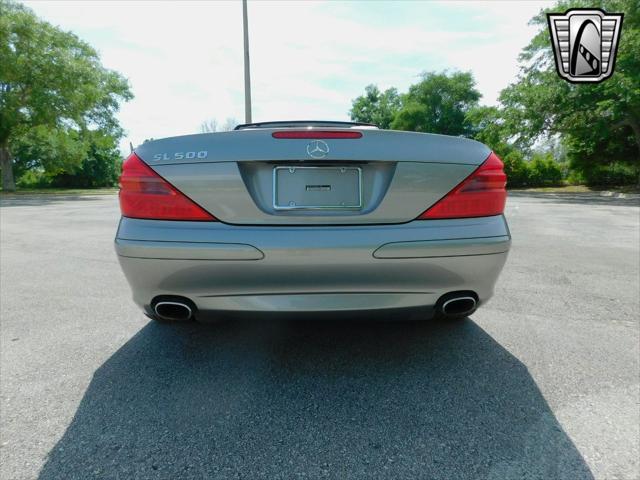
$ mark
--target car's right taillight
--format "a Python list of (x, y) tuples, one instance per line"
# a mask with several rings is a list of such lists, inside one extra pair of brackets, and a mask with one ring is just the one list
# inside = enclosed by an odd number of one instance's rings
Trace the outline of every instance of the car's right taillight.
[(488, 158), (468, 177), (459, 184), (445, 196), (419, 216), (419, 220), (462, 218), (490, 216), (502, 214), (504, 210), (506, 199), (506, 176), (503, 163), (493, 151)]
[(169, 220), (213, 221), (217, 219), (187, 197), (148, 166), (134, 152), (125, 160), (120, 180), (120, 188), (119, 197), (122, 216), (144, 219)]

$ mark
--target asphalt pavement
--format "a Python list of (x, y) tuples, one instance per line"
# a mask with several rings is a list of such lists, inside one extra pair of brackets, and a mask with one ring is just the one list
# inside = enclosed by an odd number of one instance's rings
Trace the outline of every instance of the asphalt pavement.
[(455, 322), (302, 321), (253, 319), (210, 325), (163, 325), (147, 320), (134, 305), (111, 244), (118, 220), (117, 198), (113, 195), (68, 197), (48, 195), (2, 198), (0, 212), (0, 478), (5, 479), (134, 479), (177, 478), (316, 479), (640, 479), (640, 328), (640, 199), (633, 195), (622, 198), (592, 194), (541, 194), (512, 193), (506, 211), (513, 237), (512, 250), (493, 299), (468, 320)]

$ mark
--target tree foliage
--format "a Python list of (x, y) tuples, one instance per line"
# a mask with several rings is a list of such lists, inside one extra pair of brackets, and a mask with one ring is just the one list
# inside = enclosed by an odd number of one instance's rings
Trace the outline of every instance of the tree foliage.
[(377, 124), (380, 128), (469, 136), (474, 130), (466, 117), (468, 111), (476, 106), (480, 98), (480, 94), (476, 89), (472, 74), (468, 72), (441, 73), (424, 72), (421, 81), (411, 86), (406, 94), (400, 95), (396, 88), (390, 88), (382, 93), (376, 85), (368, 85), (365, 89), (365, 93), (353, 100), (350, 116), (353, 121)]
[(386, 129), (390, 128), (391, 124), (401, 107), (401, 98), (395, 88), (390, 88), (382, 92), (374, 85), (368, 85), (365, 89), (364, 95), (357, 97), (352, 103), (352, 108), (350, 112), (351, 119), (358, 122), (377, 124), (380, 128)]
[(503, 117), (503, 113), (497, 106), (477, 106), (472, 108), (467, 112), (465, 120), (471, 127), (470, 136), (475, 139), (491, 147), (501, 158), (518, 149), (508, 141), (512, 135), (505, 122)]
[(473, 131), (472, 125), (467, 121), (467, 112), (478, 104), (481, 95), (475, 87), (475, 80), (470, 72), (438, 73), (429, 72), (424, 73), (420, 82), (410, 87), (408, 93), (403, 96), (401, 108), (390, 125), (392, 129), (435, 133), (460, 136), (470, 136)]
[(540, 31), (525, 48), (520, 57), (522, 68), (519, 80), (501, 92), (500, 101), (502, 105), (501, 116), (506, 131), (514, 137), (513, 143), (525, 150), (546, 137), (557, 136), (562, 139), (571, 167), (580, 172), (589, 183), (598, 183), (604, 169), (621, 163), (638, 169), (640, 162), (640, 4), (635, 0), (575, 0), (561, 2), (547, 11), (562, 12), (570, 8), (589, 8), (598, 7), (610, 12), (623, 12), (624, 16), (614, 74), (604, 82), (597, 84), (571, 84), (563, 80), (557, 75), (549, 39), (545, 11), (533, 18), (531, 23), (540, 27)]
[(69, 173), (65, 171), (59, 173), (51, 177), (51, 186), (56, 187), (71, 187), (92, 188), (112, 186), (116, 184), (121, 171), (122, 163), (122, 158), (119, 151), (114, 145), (111, 138), (98, 135), (94, 136), (89, 142), (89, 147), (87, 155), (73, 173)]
[[(95, 50), (72, 33), (65, 32), (39, 19), (28, 8), (8, 0), (0, 0), (0, 105), (0, 146), (3, 188), (9, 190), (14, 189), (12, 148), (22, 152), (17, 161), (23, 165), (36, 161), (48, 172), (64, 171), (75, 172), (98, 145), (91, 145), (91, 132), (99, 131), (103, 138), (117, 139), (123, 134), (115, 117), (120, 102), (133, 98), (127, 82), (120, 74), (103, 67)], [(29, 140), (35, 141), (30, 153), (24, 158)], [(38, 158), (31, 157), (37, 150)]]
[[(100, 130), (90, 131), (66, 130), (39, 126), (31, 129), (24, 135), (18, 136), (12, 144), (13, 168), (19, 186), (32, 187), (62, 186), (83, 187), (101, 187), (115, 185), (120, 172), (121, 158), (116, 139)], [(68, 166), (73, 165), (73, 170)]]
[[(599, 185), (638, 183), (640, 171), (640, 2), (633, 0), (560, 0), (557, 4), (535, 16), (530, 22), (540, 29), (519, 57), (521, 68), (518, 79), (501, 92), (498, 106), (479, 106), (480, 96), (471, 73), (424, 73), (421, 82), (411, 86), (406, 94), (400, 95), (397, 110), (385, 109), (378, 88), (369, 85), (364, 94), (353, 101), (351, 119), (376, 123), (385, 128), (464, 136), (477, 139), (490, 147), (503, 159), (511, 186), (529, 186), (559, 184), (565, 177), (573, 181)], [(546, 18), (547, 12), (564, 12), (571, 8), (600, 8), (608, 12), (624, 12), (614, 75), (600, 84), (570, 84), (557, 75)], [(378, 120), (384, 113), (385, 123)]]

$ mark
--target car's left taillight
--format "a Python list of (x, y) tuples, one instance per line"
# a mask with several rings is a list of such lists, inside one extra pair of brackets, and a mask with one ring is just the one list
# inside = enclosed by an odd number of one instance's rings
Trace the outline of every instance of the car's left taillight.
[(215, 217), (187, 197), (148, 166), (134, 152), (125, 160), (120, 178), (120, 187), (119, 198), (122, 216), (133, 218), (163, 220), (216, 221)]
[(419, 216), (418, 220), (467, 218), (499, 215), (504, 212), (507, 194), (506, 189), (506, 175), (504, 171), (504, 164), (496, 154), (492, 152), (486, 160), (470, 175), (445, 196)]

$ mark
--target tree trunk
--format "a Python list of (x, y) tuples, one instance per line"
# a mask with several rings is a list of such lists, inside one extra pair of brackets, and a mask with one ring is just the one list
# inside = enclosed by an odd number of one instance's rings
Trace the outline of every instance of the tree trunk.
[(0, 145), (0, 167), (2, 170), (2, 187), (4, 191), (15, 191), (15, 183), (13, 173), (13, 164), (10, 152), (8, 146), (7, 142), (5, 142)]
[(635, 139), (638, 146), (639, 152), (640, 155), (640, 125), (638, 121), (634, 118), (629, 118), (628, 123), (632, 129), (634, 133)]

